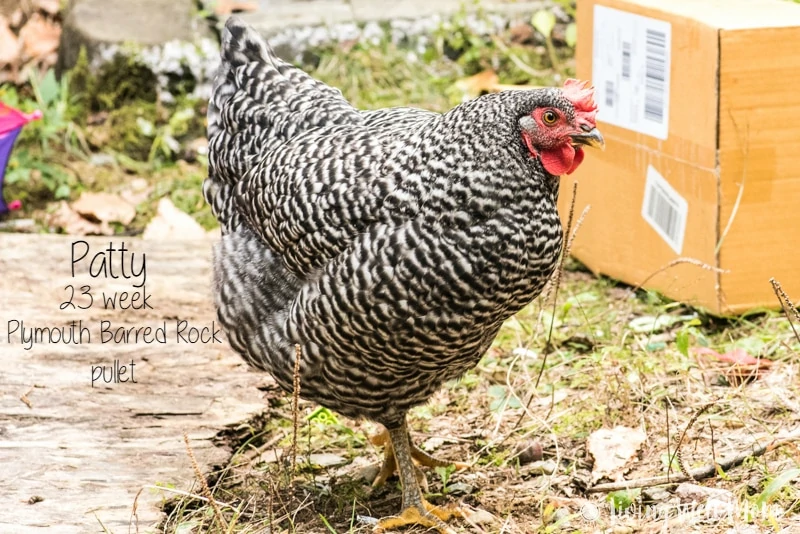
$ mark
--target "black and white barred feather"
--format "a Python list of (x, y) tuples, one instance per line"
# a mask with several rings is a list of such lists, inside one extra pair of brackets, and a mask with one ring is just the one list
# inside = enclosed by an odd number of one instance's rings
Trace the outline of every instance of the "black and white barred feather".
[(367, 417), (391, 427), (398, 425), (409, 408), (422, 403), (446, 380), (456, 378), (475, 365), (494, 339), (502, 322), (537, 296), (553, 271), (561, 248), (562, 230), (556, 209), (557, 183), (526, 150), (520, 136), (519, 120), (540, 105), (568, 105), (557, 90), (519, 91), (488, 95), (461, 105), (444, 114), (408, 108), (358, 111), (336, 91), (276, 57), (263, 39), (233, 16), (225, 26), (221, 61), (209, 109), (210, 169), (203, 191), (224, 231), (215, 255), (215, 298), (220, 320), (234, 349), (254, 366), (270, 372), (284, 389), (291, 391), (296, 342), (302, 346), (301, 395), (350, 417)]

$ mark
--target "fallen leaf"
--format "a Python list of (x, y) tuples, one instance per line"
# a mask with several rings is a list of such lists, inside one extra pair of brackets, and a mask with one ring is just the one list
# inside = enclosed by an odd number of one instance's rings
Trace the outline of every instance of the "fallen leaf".
[(704, 347), (696, 347), (691, 350), (697, 354), (711, 356), (723, 362), (741, 366), (756, 366), (764, 368), (770, 367), (773, 363), (771, 360), (755, 358), (750, 355), (743, 348), (735, 348), (730, 351), (721, 354), (712, 349)]
[(587, 449), (594, 459), (594, 464), (592, 470), (592, 483), (596, 482), (602, 478), (606, 477), (614, 481), (622, 480), (623, 470), (629, 461), (637, 452), (647, 436), (643, 431), (622, 426), (618, 426), (612, 429), (599, 429), (590, 435), (587, 442)]
[(57, 52), (59, 44), (61, 32), (61, 27), (54, 22), (50, 21), (38, 13), (32, 16), (19, 32), (19, 37), (22, 43), (24, 56), (28, 58), (39, 58)]
[(34, 0), (33, 4), (36, 8), (49, 14), (50, 15), (55, 15), (59, 13), (60, 7), (60, 0)]
[(66, 233), (72, 235), (113, 235), (114, 232), (107, 222), (96, 223), (83, 218), (80, 214), (74, 211), (66, 201), (61, 201), (57, 209), (47, 217), (47, 222), (50, 226), (62, 229)]
[(15, 35), (11, 29), (7, 18), (1, 15), (0, 16), (0, 65), (15, 63), (18, 58), (20, 49), (20, 45)]
[(118, 222), (126, 225), (132, 222), (136, 214), (136, 208), (117, 194), (84, 192), (77, 201), (72, 203), (72, 209), (87, 219), (102, 222)]
[(691, 350), (697, 355), (711, 357), (727, 365), (727, 368), (722, 371), (728, 382), (732, 385), (737, 386), (741, 384), (761, 377), (764, 373), (770, 369), (773, 363), (771, 360), (755, 358), (750, 355), (745, 349), (739, 348), (735, 348), (730, 351), (721, 354), (714, 350), (706, 347), (696, 347)]
[(489, 69), (469, 77), (461, 79), (455, 82), (455, 86), (468, 98), (475, 98), (486, 92), (494, 92), (494, 88), (499, 82), (499, 76), (493, 70)]
[(249, 12), (258, 10), (258, 2), (245, 0), (217, 0), (214, 10), (217, 15), (227, 15), (236, 12)]
[(526, 85), (504, 84), (499, 83), (499, 76), (492, 69), (488, 69), (469, 77), (463, 78), (455, 82), (455, 87), (462, 92), (465, 100), (475, 98), (485, 93), (494, 93), (507, 90), (527, 90), (540, 88), (543, 86), (531, 85)]
[(179, 239), (183, 240), (192, 239), (204, 239), (206, 236), (206, 232), (191, 216), (175, 207), (173, 203), (167, 198), (162, 198), (159, 202), (156, 215), (150, 222), (144, 230), (143, 239), (148, 240), (156, 240)]

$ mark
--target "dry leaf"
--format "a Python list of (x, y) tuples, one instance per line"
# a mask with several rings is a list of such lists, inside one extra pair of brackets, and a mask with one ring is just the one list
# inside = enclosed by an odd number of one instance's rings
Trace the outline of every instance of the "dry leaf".
[(150, 240), (157, 240), (178, 239), (182, 240), (197, 239), (202, 239), (206, 238), (206, 231), (189, 215), (175, 207), (173, 203), (167, 198), (163, 198), (159, 201), (157, 214), (146, 227), (143, 235), (143, 239)]
[(475, 98), (486, 92), (494, 92), (494, 88), (499, 84), (499, 76), (493, 70), (489, 69), (469, 77), (458, 80), (455, 84), (458, 89), (462, 91), (465, 97), (470, 98)]
[(32, 16), (20, 31), (19, 37), (22, 42), (24, 56), (28, 58), (39, 58), (57, 52), (61, 33), (61, 27), (54, 22), (48, 20), (44, 17), (37, 13)]
[(245, 0), (217, 0), (214, 10), (217, 15), (227, 15), (237, 11), (242, 11), (249, 12), (258, 10), (258, 2)]
[(530, 85), (525, 85), (503, 84), (499, 83), (499, 77), (493, 70), (489, 69), (472, 76), (455, 81), (455, 86), (462, 91), (465, 100), (475, 98), (485, 93), (493, 93), (508, 90), (526, 90), (542, 88), (544, 86)]
[(47, 218), (47, 222), (51, 226), (63, 229), (65, 233), (73, 235), (113, 235), (113, 229), (111, 229), (107, 222), (97, 223), (92, 222), (82, 217), (68, 205), (67, 201), (61, 201), (56, 211), (50, 214)]
[(742, 348), (736, 348), (721, 354), (712, 349), (704, 347), (696, 347), (691, 350), (697, 355), (712, 357), (728, 366), (722, 371), (729, 383), (736, 386), (754, 379), (760, 378), (770, 369), (773, 362), (767, 359), (755, 358)]
[(691, 349), (697, 354), (712, 356), (719, 360), (733, 365), (746, 366), (751, 366), (768, 367), (774, 363), (770, 360), (753, 358), (745, 349), (737, 348), (722, 354), (709, 348), (703, 347), (698, 347)]
[(9, 64), (14, 64), (19, 57), (20, 45), (15, 35), (10, 27), (8, 19), (0, 15), (0, 65)]
[(60, 7), (60, 0), (34, 0), (33, 3), (35, 7), (51, 15), (55, 15), (59, 13)]
[(72, 209), (81, 215), (88, 219), (103, 222), (118, 222), (126, 225), (133, 221), (136, 214), (136, 208), (118, 195), (106, 193), (96, 193), (84, 192), (77, 201), (72, 203)]
[(587, 449), (594, 459), (594, 464), (592, 470), (592, 483), (596, 482), (605, 476), (614, 481), (618, 481), (622, 479), (623, 472), (630, 459), (635, 455), (646, 438), (646, 434), (641, 430), (620, 426), (610, 429), (601, 429), (594, 432), (588, 437)]

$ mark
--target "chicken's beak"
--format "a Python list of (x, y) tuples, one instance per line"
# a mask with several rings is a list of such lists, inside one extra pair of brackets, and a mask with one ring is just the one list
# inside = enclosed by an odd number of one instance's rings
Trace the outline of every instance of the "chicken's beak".
[(574, 134), (571, 136), (572, 140), (575, 145), (584, 145), (596, 148), (604, 149), (605, 145), (604, 139), (598, 129), (590, 127), (587, 124), (581, 127), (581, 133)]

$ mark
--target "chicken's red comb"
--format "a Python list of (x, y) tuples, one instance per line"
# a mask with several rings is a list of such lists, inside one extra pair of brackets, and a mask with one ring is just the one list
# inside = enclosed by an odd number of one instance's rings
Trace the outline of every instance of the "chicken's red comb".
[(589, 82), (573, 79), (566, 80), (562, 89), (563, 95), (571, 101), (576, 111), (583, 112), (593, 112), (598, 109), (594, 100), (594, 88)]

